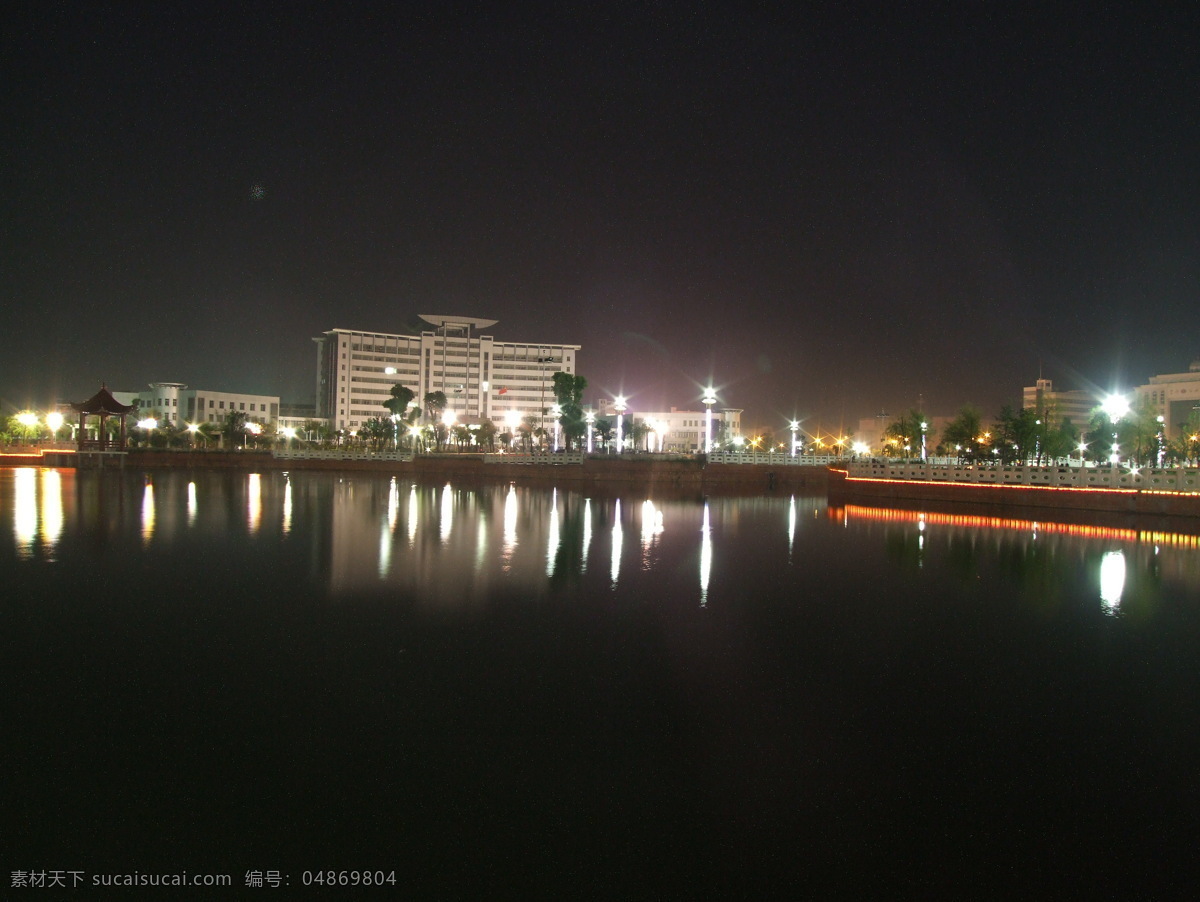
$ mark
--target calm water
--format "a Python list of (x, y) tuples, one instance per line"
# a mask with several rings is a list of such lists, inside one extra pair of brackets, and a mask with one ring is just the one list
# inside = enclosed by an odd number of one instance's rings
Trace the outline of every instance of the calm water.
[(245, 871), (281, 869), (297, 888), (302, 869), (395, 868), (404, 887), (425, 892), (574, 890), (583, 895), (777, 894), (792, 881), (813, 892), (855, 886), (887, 895), (946, 893), (1006, 897), (1015, 892), (1160, 891), (1189, 874), (1200, 825), (1200, 542), (1196, 523), (1056, 522), (826, 504), (824, 497), (735, 498), (596, 496), (510, 485), (417, 485), (363, 474), (117, 473), (0, 469), (0, 675), (3, 679), (5, 869)]

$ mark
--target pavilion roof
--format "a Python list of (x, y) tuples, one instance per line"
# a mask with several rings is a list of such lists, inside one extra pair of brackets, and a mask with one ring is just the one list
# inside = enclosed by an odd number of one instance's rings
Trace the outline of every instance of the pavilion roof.
[(88, 414), (97, 414), (101, 413), (114, 414), (127, 414), (134, 409), (134, 405), (124, 405), (117, 401), (106, 387), (102, 385), (101, 389), (88, 400), (78, 404), (72, 403), (72, 408), (78, 412)]

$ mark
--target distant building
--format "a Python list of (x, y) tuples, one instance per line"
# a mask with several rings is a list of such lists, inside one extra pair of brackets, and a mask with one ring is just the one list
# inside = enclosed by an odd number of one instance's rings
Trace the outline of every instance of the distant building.
[(1189, 372), (1152, 376), (1147, 384), (1134, 389), (1139, 399), (1148, 397), (1164, 420), (1165, 434), (1170, 441), (1179, 437), (1193, 410), (1200, 410), (1200, 359), (1190, 363)]
[(1057, 427), (1064, 419), (1070, 421), (1074, 426), (1082, 428), (1087, 426), (1094, 412), (1101, 402), (1097, 396), (1090, 392), (1081, 390), (1061, 391), (1054, 391), (1052, 380), (1039, 378), (1035, 385), (1023, 388), (1023, 409), (1035, 409), (1044, 420)]
[(536, 415), (553, 405), (552, 377), (555, 372), (576, 373), (576, 356), (580, 345), (526, 342), (502, 342), (479, 332), (496, 324), (496, 320), (422, 313), (421, 318), (433, 328), (410, 335), (334, 329), (317, 336), (317, 417), (328, 421), (334, 430), (354, 430), (371, 418), (389, 415), (382, 403), (390, 399), (392, 387), (398, 383), (412, 390), (417, 404), (430, 392), (444, 392), (450, 409), (465, 423), (491, 419), (501, 428), (508, 418)]
[[(684, 453), (699, 453), (704, 451), (706, 422), (706, 412), (702, 410), (680, 410), (674, 407), (666, 412), (636, 410), (631, 407), (624, 413), (625, 435), (629, 434), (630, 427), (636, 422), (644, 423), (650, 430), (646, 440), (646, 446), (653, 451)], [(712, 439), (714, 447), (730, 441), (741, 434), (741, 409), (722, 408), (712, 410)], [(598, 399), (596, 403), (596, 416), (615, 422), (617, 413), (613, 407), (613, 399)]]
[(280, 403), (279, 397), (243, 393), (190, 389), (183, 383), (156, 382), (149, 384), (149, 389), (138, 392), (112, 392), (113, 396), (127, 405), (137, 400), (140, 415), (155, 417), (176, 427), (205, 422), (221, 424), (231, 412), (239, 411), (245, 414), (248, 421), (270, 426), (278, 420)]

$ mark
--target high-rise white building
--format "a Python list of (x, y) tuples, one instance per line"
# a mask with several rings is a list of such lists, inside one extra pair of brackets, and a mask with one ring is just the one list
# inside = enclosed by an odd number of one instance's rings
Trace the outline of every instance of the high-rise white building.
[(383, 402), (390, 400), (392, 387), (398, 383), (412, 390), (418, 404), (430, 392), (444, 392), (448, 406), (462, 422), (480, 422), (487, 418), (502, 426), (512, 410), (516, 416), (537, 415), (554, 404), (552, 381), (554, 372), (576, 373), (576, 355), (581, 346), (569, 344), (497, 341), (481, 331), (494, 325), (497, 320), (435, 314), (419, 315), (433, 328), (409, 335), (339, 329), (330, 330), (317, 337), (317, 416), (326, 419), (334, 430), (355, 430), (371, 418), (389, 416)]

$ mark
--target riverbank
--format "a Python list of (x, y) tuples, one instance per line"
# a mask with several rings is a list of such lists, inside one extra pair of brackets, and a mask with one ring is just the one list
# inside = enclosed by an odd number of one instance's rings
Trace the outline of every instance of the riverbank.
[(540, 462), (505, 462), (502, 456), (477, 454), (422, 454), (407, 460), (282, 459), (268, 452), (192, 451), (132, 451), (123, 455), (92, 459), (69, 452), (48, 452), (43, 455), (15, 455), (0, 460), (0, 466), (33, 466), (67, 468), (113, 467), (136, 470), (177, 469), (234, 469), (252, 472), (285, 471), (365, 472), (394, 475), (417, 482), (448, 481), (500, 481), (536, 485), (559, 485), (576, 489), (617, 489), (634, 485), (649, 491), (663, 490), (694, 491), (703, 494), (725, 492), (743, 494), (824, 490), (830, 470), (824, 466), (711, 463), (701, 458), (672, 458), (654, 455), (591, 456), (572, 463)]
[(1006, 510), (1076, 511), (1194, 518), (1200, 515), (1200, 494), (1146, 489), (1128, 489), (936, 482), (895, 479), (858, 478), (841, 469), (830, 469), (828, 484), (829, 502), (862, 501), (875, 504), (906, 503), (921, 503), (982, 505)]

